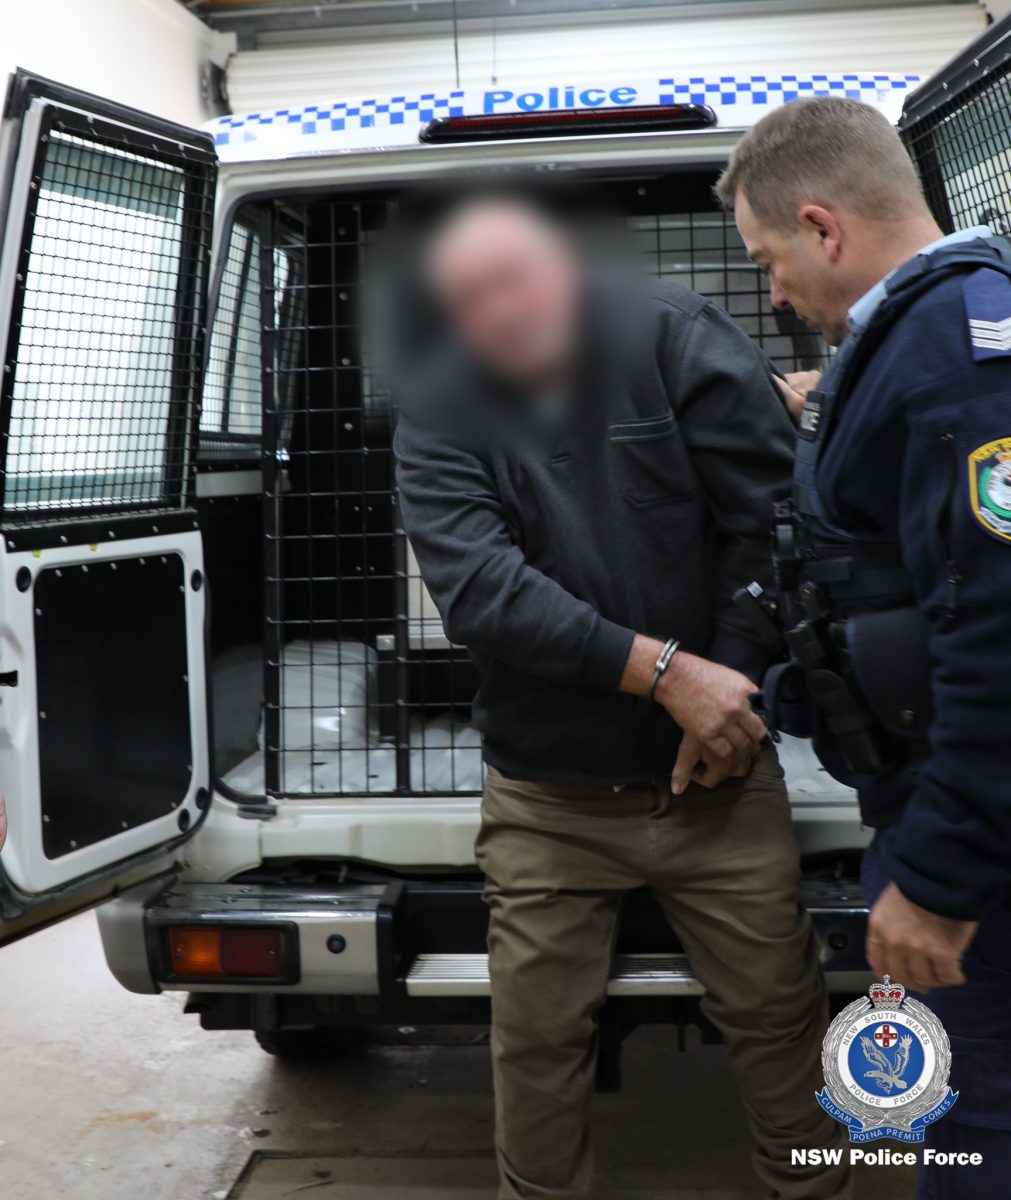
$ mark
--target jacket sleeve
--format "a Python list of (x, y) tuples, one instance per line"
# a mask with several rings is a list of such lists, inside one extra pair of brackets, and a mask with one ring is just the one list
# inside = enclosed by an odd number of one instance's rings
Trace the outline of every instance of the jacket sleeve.
[(405, 416), (399, 421), (394, 443), (402, 518), (427, 586), (441, 616), (448, 639), (480, 655), (494, 657), (522, 671), (561, 682), (617, 690), (635, 634), (603, 617), (592, 607), (531, 566), (511, 535), (491, 468), (476, 451), (430, 427)]
[(901, 466), (899, 526), (904, 558), (913, 575), (918, 605), (928, 615), (933, 707), (929, 756), (899, 825), (890, 831), (886, 844), (890, 876), (909, 899), (929, 911), (956, 918), (976, 919), (1011, 886), (1011, 689), (1008, 676), (1011, 651), (1011, 521), (991, 517), (986, 506), (987, 468), (998, 464), (1000, 451), (1011, 451), (1011, 361), (977, 365), (943, 381), (944, 395), (906, 396), (907, 408), (928, 410), (927, 416), (912, 421)]
[(669, 335), (661, 350), (661, 368), (681, 432), (709, 501), (718, 547), (718, 563), (716, 631), (709, 657), (742, 672), (759, 684), (771, 656), (745, 617), (732, 603), (733, 592), (755, 580), (767, 588), (772, 585), (771, 536), (774, 503), (789, 493), (793, 468), (795, 431), (779, 393), (771, 379), (772, 368), (767, 359), (723, 311), (708, 303), (695, 317), (680, 348)]

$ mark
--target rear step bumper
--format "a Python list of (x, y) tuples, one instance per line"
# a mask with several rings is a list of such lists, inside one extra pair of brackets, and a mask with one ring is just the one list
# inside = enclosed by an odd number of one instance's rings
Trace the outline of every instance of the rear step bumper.
[[(685, 954), (619, 954), (615, 956), (607, 989), (608, 996), (698, 996), (705, 990), (693, 974)], [(478, 997), (490, 995), (488, 956), (484, 954), (421, 954), (415, 959), (406, 976), (407, 995), (418, 997)]]
[[(347, 883), (331, 888), (245, 882), (214, 884), (162, 880), (128, 892), (99, 910), (99, 923), (110, 970), (128, 990), (151, 993), (166, 990), (255, 995), (322, 997), (374, 998), (371, 1008), (379, 1020), (392, 1014), (409, 1022), (411, 1004), (434, 1011), (444, 1000), (485, 1005), (491, 991), (486, 946), (487, 913), (478, 881)], [(632, 897), (626, 915), (628, 939), (615, 957), (607, 991), (614, 998), (695, 998), (705, 993), (686, 956), (676, 946), (664, 947), (671, 934), (658, 909), (653, 915)], [(805, 882), (802, 895), (821, 939), (822, 959), (831, 992), (859, 994), (870, 980), (863, 952), (867, 910), (854, 881)], [(284, 976), (253, 978), (225, 974), (176, 975), (174, 951), (195, 928), (224, 945), (237, 929), (275, 930), (283, 945)]]

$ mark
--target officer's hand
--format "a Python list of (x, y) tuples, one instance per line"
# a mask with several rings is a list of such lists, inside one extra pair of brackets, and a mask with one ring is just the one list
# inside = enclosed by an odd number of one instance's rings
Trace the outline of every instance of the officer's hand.
[(890, 883), (874, 906), (869, 917), (867, 941), (867, 957), (879, 980), (886, 972), (896, 981), (921, 992), (937, 987), (957, 985), (965, 982), (960, 960), (976, 934), (978, 923), (939, 916), (921, 908), (904, 896), (895, 883)]
[(799, 423), (807, 398), (808, 393), (816, 388), (822, 377), (822, 372), (815, 370), (786, 373), (785, 380), (774, 374), (773, 379), (781, 392), (789, 412), (794, 421)]
[[(731, 775), (745, 775), (767, 732), (764, 722), (752, 711), (749, 698), (757, 691), (756, 685), (740, 672), (679, 650), (657, 686), (656, 698), (686, 734), (670, 784), (675, 794), (680, 794), (693, 778), (711, 787)], [(706, 767), (700, 776), (697, 769), (700, 762)]]

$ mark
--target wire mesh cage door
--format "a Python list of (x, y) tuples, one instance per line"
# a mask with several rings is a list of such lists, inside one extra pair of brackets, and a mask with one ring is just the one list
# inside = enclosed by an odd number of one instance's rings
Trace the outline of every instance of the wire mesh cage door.
[(21, 245), (2, 389), (3, 454), (3, 522), (7, 526), (89, 515), (181, 509), (190, 491), (193, 444), (203, 357), (204, 297), (215, 170), (210, 148), (187, 146), (71, 110), (51, 106), (43, 115)]
[(946, 232), (986, 224), (997, 234), (1011, 237), (1011, 61), (1001, 54), (992, 64), (981, 55), (969, 70), (941, 84), (941, 91), (909, 106), (900, 126), (901, 135), (919, 170), (927, 199), (938, 223)]
[(480, 741), (468, 721), (474, 686), (463, 651), (440, 638), (409, 635), (412, 578), (408, 550), (397, 520), (392, 451), (393, 411), (388, 388), (375, 369), (376, 343), (366, 327), (367, 271), (387, 221), (384, 200), (330, 200), (265, 208), (259, 228), (262, 343), (262, 449), (264, 468), (264, 710), (262, 737), (265, 792), (268, 796), (472, 792), (481, 788)]
[(0, 271), (5, 342), (0, 401), (0, 514), (5, 556), (0, 612), (8, 688), (0, 760), (12, 811), (11, 838), (4, 859), (9, 913), (23, 912), (31, 924), (94, 902), (129, 877), (136, 881), (197, 823), (210, 780), (203, 622), (206, 606), (201, 535), (193, 508), (193, 457), (203, 366), (206, 290), (217, 161), (209, 136), (18, 71), (5, 107), (6, 226)]

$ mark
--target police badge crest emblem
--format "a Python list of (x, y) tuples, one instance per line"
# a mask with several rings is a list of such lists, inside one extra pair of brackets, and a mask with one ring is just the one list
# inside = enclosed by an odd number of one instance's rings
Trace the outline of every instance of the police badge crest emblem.
[(971, 503), (975, 518), (990, 535), (1011, 543), (1011, 438), (1002, 438), (986, 443), (969, 454), (969, 482)]
[(940, 1118), (954, 1105), (958, 1095), (948, 1085), (951, 1057), (948, 1038), (939, 1020), (925, 1004), (906, 996), (905, 988), (885, 975), (883, 981), (872, 984), (867, 996), (849, 1005), (832, 1021), (823, 1046), (824, 1087), (816, 1100), (833, 1118), (848, 1126), (851, 1142), (871, 1142), (885, 1137), (909, 1143), (923, 1142), (925, 1128)]

